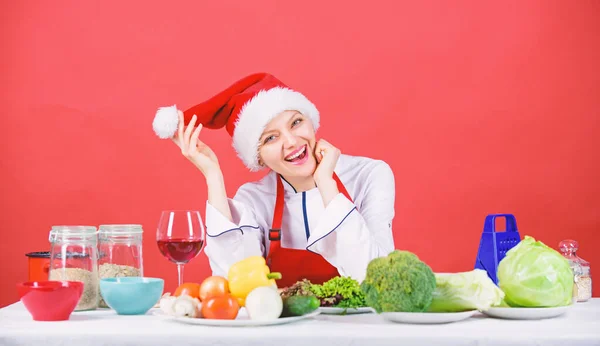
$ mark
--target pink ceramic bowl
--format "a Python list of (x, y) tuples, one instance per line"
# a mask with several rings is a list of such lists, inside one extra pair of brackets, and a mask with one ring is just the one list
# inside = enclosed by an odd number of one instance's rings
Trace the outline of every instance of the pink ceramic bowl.
[(20, 299), (32, 316), (34, 321), (60, 321), (69, 319), (83, 293), (83, 283), (75, 281), (32, 281), (17, 284), (17, 288)]

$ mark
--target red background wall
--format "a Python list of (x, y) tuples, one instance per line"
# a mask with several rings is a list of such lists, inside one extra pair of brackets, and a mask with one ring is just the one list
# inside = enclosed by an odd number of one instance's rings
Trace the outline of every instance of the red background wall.
[[(64, 3), (24, 1), (2, 3), (2, 97), (0, 252), (2, 271), (0, 306), (16, 301), (15, 282), (27, 279), (26, 252), (49, 250), (48, 231), (55, 224), (141, 223), (145, 229), (144, 260), (146, 275), (166, 278), (169, 291), (176, 286), (176, 267), (160, 256), (155, 241), (155, 230), (161, 209), (194, 207), (204, 213), (206, 189), (201, 173), (186, 161), (171, 142), (159, 140), (152, 132), (151, 124), (156, 107), (176, 103), (182, 108), (201, 101), (243, 75), (259, 71), (269, 71), (313, 99), (323, 113), (321, 135), (350, 155), (365, 155), (386, 160), (395, 171), (397, 196), (394, 231), (397, 248), (412, 250), (437, 271), (472, 270), (485, 216), (493, 212), (515, 213), (521, 235), (529, 234), (554, 247), (565, 237), (580, 240), (580, 255), (599, 268), (599, 168), (600, 52), (598, 42), (600, 5), (594, 1), (377, 1), (367, 3), (304, 1), (295, 3), (275, 1), (238, 1), (170, 2), (167, 7), (143, 2)], [(246, 180), (260, 178), (247, 172), (235, 157), (226, 131), (205, 131), (202, 136), (220, 156), (230, 196)], [(201, 281), (209, 272), (204, 253), (186, 267), (186, 281)]]

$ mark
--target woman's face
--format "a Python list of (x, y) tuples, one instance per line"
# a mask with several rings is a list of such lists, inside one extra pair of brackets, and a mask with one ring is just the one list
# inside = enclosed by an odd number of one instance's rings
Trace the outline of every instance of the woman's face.
[(316, 160), (313, 154), (316, 141), (315, 138), (315, 132), (311, 121), (300, 113), (296, 111), (285, 111), (277, 116), (269, 122), (260, 139), (259, 156), (261, 163), (276, 172), (286, 177), (307, 177), (312, 175), (316, 167)]

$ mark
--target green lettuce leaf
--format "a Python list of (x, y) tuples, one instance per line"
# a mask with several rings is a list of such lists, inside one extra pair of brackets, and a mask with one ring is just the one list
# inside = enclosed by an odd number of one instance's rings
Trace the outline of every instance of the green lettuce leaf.
[(456, 312), (472, 310), (478, 310), (483, 311), (494, 305), (500, 304), (504, 296), (504, 292), (497, 287), (484, 270), (476, 269), (472, 271), (459, 273), (435, 273), (436, 279), (436, 287), (433, 293), (433, 300), (429, 310), (431, 312)]

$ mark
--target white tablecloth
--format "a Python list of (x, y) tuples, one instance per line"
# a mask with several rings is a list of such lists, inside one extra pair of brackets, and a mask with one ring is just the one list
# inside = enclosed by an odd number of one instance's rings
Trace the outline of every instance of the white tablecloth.
[(163, 345), (274, 345), (283, 346), (308, 345), (312, 346), (325, 345), (464, 345), (572, 345), (576, 346), (600, 345), (600, 299), (596, 298), (588, 302), (576, 304), (567, 314), (556, 318), (543, 320), (521, 321), (502, 320), (478, 315), (464, 321), (440, 325), (415, 325), (391, 323), (374, 314), (350, 315), (342, 316), (320, 315), (315, 318), (284, 325), (257, 327), (212, 327), (182, 324), (155, 316), (150, 313), (142, 316), (119, 316), (110, 310), (101, 310), (73, 313), (69, 321), (57, 322), (34, 322), (21, 302), (0, 309), (0, 346), (23, 345), (41, 345), (45, 346), (64, 345), (84, 346), (89, 345), (142, 345), (146, 346)]

